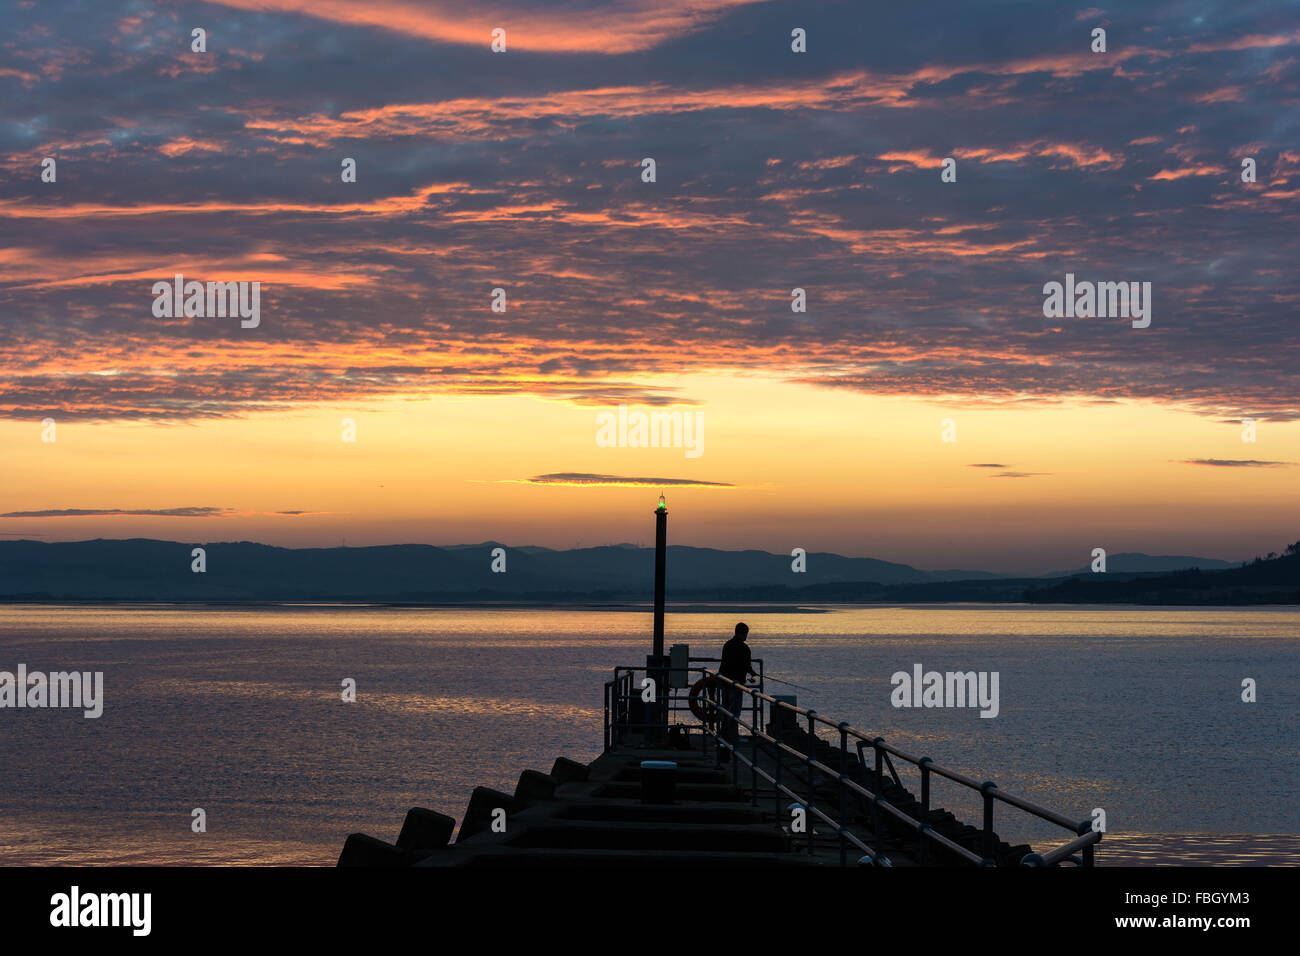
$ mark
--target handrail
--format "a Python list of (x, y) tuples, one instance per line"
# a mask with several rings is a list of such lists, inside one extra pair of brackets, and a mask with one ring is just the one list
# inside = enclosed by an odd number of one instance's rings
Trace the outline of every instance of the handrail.
[(1082, 849), (1087, 858), (1093, 847), (1101, 840), (1101, 834), (1090, 829), (1089, 832), (1081, 835), (1072, 841), (1043, 854), (1031, 853), (1026, 855), (1021, 861), (1022, 866), (1033, 867), (1054, 866), (1067, 859), (1074, 859), (1074, 854)]
[[(851, 843), (863, 852), (867, 862), (888, 866), (888, 859), (872, 850), (847, 828), (845, 799), (850, 792), (868, 801), (875, 816), (882, 812), (919, 835), (975, 865), (992, 866), (996, 843), (993, 827), (993, 807), (995, 800), (1076, 833), (1076, 838), (1043, 854), (1029, 853), (1020, 861), (1023, 866), (1055, 866), (1068, 859), (1092, 867), (1095, 847), (1103, 835), (1093, 830), (1089, 821), (1077, 822), (1023, 798), (1002, 791), (992, 781), (978, 782), (970, 777), (886, 743), (882, 737), (872, 737), (844, 722), (834, 722), (812, 710), (779, 700), (757, 688), (729, 679), (702, 666), (687, 666), (687, 672), (697, 672), (742, 691), (752, 699), (735, 715), (716, 700), (709, 705), (750, 733), (752, 739), (770, 746), (777, 755), (775, 778), (742, 754), (732, 744), (722, 739), (718, 730), (705, 724), (701, 729), (745, 764), (751, 775), (755, 802), (759, 775), (772, 784), (775, 792), (790, 796), (835, 830), (841, 841), (841, 863), (846, 862), (846, 843)], [(831, 768), (814, 757), (818, 724), (833, 728), (840, 736), (841, 764), (849, 752), (849, 738), (855, 739), (858, 762), (865, 772), (876, 774), (876, 787), (881, 787), (885, 765), (895, 783), (901, 785), (890, 755), (916, 766), (922, 774), (922, 814), (930, 810), (930, 774), (935, 774), (980, 793), (984, 807), (984, 856), (979, 855), (936, 832), (928, 823), (913, 817), (845, 775), (846, 767)], [(650, 728), (610, 719), (620, 715), (619, 702), (631, 695), (633, 674), (648, 668), (636, 666), (616, 666), (614, 679), (606, 684), (606, 749), (619, 737), (618, 729)], [(758, 725), (762, 701), (768, 702), (770, 715), (781, 709), (807, 722), (810, 753), (804, 753), (763, 731)], [(814, 805), (814, 776), (819, 772), (839, 783), (841, 820), (834, 819)], [(781, 783), (781, 754), (788, 754), (809, 770), (808, 793), (802, 796)], [(876, 756), (874, 771), (869, 771), (862, 753), (869, 745)], [(689, 708), (676, 706), (671, 689), (667, 696), (667, 713), (678, 713)], [(745, 709), (753, 710), (752, 724), (742, 720)], [(689, 657), (690, 661), (716, 662), (715, 658)], [(739, 769), (733, 763), (733, 779)]]
[[(780, 701), (771, 696), (730, 680), (720, 675), (714, 675), (720, 680), (725, 681), (774, 705), (805, 717), (811, 717), (815, 722), (839, 729), (843, 726), (847, 735), (884, 753), (891, 754), (919, 767), (924, 763), (928, 771), (982, 793), (988, 783), (981, 783), (963, 774), (940, 766), (927, 757), (917, 757), (901, 749), (885, 743), (881, 737), (873, 738), (849, 725), (842, 725), (820, 716), (816, 712)], [(1073, 831), (1078, 823), (1032, 802), (994, 789), (993, 798)]]

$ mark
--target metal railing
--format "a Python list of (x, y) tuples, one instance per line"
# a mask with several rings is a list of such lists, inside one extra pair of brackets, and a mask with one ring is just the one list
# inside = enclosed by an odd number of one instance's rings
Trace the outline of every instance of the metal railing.
[[(691, 711), (690, 702), (670, 690), (663, 702), (668, 725), (698, 731), (731, 753), (732, 782), (739, 787), (740, 761), (749, 769), (751, 805), (758, 806), (759, 777), (772, 785), (776, 816), (783, 817), (780, 805), (783, 794), (834, 830), (839, 840), (840, 864), (847, 864), (850, 844), (864, 855), (856, 862), (889, 866), (889, 859), (850, 830), (850, 801), (864, 800), (871, 811), (872, 829), (878, 840), (892, 826), (900, 826), (916, 834), (923, 864), (930, 845), (942, 847), (964, 861), (979, 866), (995, 866), (998, 839), (994, 829), (994, 806), (999, 802), (1070, 831), (1076, 838), (1047, 852), (1026, 854), (1018, 863), (1027, 867), (1056, 866), (1066, 861), (1087, 867), (1094, 866), (1094, 848), (1103, 835), (1092, 828), (1090, 819), (1079, 822), (999, 789), (992, 781), (980, 782), (886, 743), (882, 737), (871, 737), (844, 722), (835, 723), (811, 710), (778, 700), (764, 692), (762, 684), (748, 687), (698, 665), (687, 669), (711, 680), (715, 687), (730, 687), (749, 697), (734, 713), (712, 696), (704, 707), (706, 719), (692, 725), (672, 722), (672, 715)], [(931, 779), (934, 774), (979, 793), (983, 804), (982, 853), (976, 853), (943, 835), (925, 822), (931, 810)], [(605, 750), (619, 744), (629, 732), (663, 730), (664, 721), (632, 720), (633, 699), (640, 700), (641, 688), (634, 686), (634, 675), (648, 668), (622, 665), (605, 687)], [(892, 757), (917, 767), (921, 778), (920, 820), (881, 797), (886, 769), (894, 783), (902, 788)], [(773, 723), (778, 713), (787, 714), (793, 727), (806, 720), (807, 751), (802, 751), (762, 730), (763, 702)], [(839, 768), (833, 768), (817, 759), (818, 726), (832, 728), (839, 737)], [(724, 737), (720, 717), (751, 733), (751, 759)], [(818, 775), (837, 784), (838, 816), (832, 816), (817, 798)], [(807, 770), (802, 793), (783, 782), (783, 754)], [(854, 741), (858, 765), (875, 790), (866, 788), (849, 776), (850, 739)], [(772, 774), (759, 765), (759, 743), (774, 755)], [(806, 829), (809, 852), (813, 850), (814, 832), (811, 819)], [(874, 754), (874, 766), (868, 766), (864, 751), (869, 747)], [(713, 663), (716, 659), (690, 657), (691, 662)], [(762, 675), (761, 660), (754, 663)]]
[[(632, 721), (635, 700), (639, 700), (642, 688), (635, 685), (635, 673), (649, 673), (647, 666), (619, 666), (614, 668), (614, 679), (605, 683), (604, 720), (604, 749), (608, 750), (629, 732), (654, 730), (663, 726), (663, 722), (645, 719)], [(670, 693), (664, 700), (669, 724), (672, 716), (691, 712), (688, 697), (670, 692), (679, 689), (669, 687)], [(765, 687), (763, 658), (752, 658), (751, 665), (758, 673), (757, 689), (761, 690)], [(720, 663), (720, 658), (690, 656), (690, 665), (715, 664)], [(692, 666), (687, 669), (687, 685), (691, 684), (689, 674), (694, 673), (707, 676), (712, 673), (702, 666)], [(703, 725), (676, 724), (688, 732), (703, 732)], [(670, 667), (663, 669), (670, 673), (676, 669)]]

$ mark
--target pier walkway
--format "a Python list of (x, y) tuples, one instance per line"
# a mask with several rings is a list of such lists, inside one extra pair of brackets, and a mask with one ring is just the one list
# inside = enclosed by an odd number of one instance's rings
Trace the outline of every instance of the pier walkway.
[[(339, 866), (635, 866), (639, 867), (960, 866), (1090, 866), (1100, 833), (1053, 812), (910, 754), (764, 692), (763, 685), (743, 689), (745, 705), (735, 716), (741, 731), (733, 749), (721, 738), (717, 723), (726, 713), (715, 698), (689, 697), (681, 674), (670, 680), (660, 668), (620, 667), (605, 688), (605, 750), (590, 765), (559, 757), (548, 773), (524, 770), (513, 793), (475, 788), (453, 841), (456, 819), (428, 809), (412, 808), (394, 845), (360, 833), (348, 836)], [(1046, 853), (1001, 842), (993, 828), (995, 803), (1026, 812), (1064, 827), (1074, 838)], [(933, 774), (979, 792), (984, 808), (982, 827), (970, 826), (930, 801), (930, 782)], [(690, 658), (690, 675), (713, 687), (729, 682), (704, 666), (710, 659)], [(649, 675), (667, 690), (663, 698), (646, 700), (637, 674)], [(920, 796), (905, 788), (894, 761), (918, 775)], [(731, 760), (719, 766), (720, 751), (731, 751)]]

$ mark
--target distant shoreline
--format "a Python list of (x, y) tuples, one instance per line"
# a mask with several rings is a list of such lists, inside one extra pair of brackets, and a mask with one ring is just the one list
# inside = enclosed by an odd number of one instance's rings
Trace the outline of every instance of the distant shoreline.
[[(382, 610), (489, 610), (618, 612), (651, 614), (654, 606), (648, 603), (621, 602), (413, 602), (311, 600), (237, 600), (227, 601), (193, 600), (59, 599), (37, 600), (0, 597), (0, 607), (75, 607), (217, 610), (225, 609)], [(672, 614), (705, 613), (752, 614), (824, 614), (839, 610), (867, 608), (906, 608), (991, 609), (995, 608), (1048, 609), (1125, 609), (1144, 610), (1179, 609), (1296, 610), (1297, 603), (1241, 604), (1190, 603), (1157, 605), (1127, 602), (1062, 602), (964, 601), (825, 601), (814, 604), (709, 602), (667, 603), (666, 612)]]
[[(653, 605), (648, 603), (568, 602), (518, 602), (506, 601), (484, 602), (411, 602), (316, 600), (244, 600), (222, 601), (201, 600), (55, 599), (28, 599), (0, 597), (0, 606), (197, 608), (301, 608), (314, 610), (399, 609), (534, 610), (560, 610), (653, 613)], [(686, 604), (669, 603), (665, 606), (670, 613), (794, 613), (813, 614), (828, 613), (828, 608), (785, 604), (743, 604), (699, 602)]]

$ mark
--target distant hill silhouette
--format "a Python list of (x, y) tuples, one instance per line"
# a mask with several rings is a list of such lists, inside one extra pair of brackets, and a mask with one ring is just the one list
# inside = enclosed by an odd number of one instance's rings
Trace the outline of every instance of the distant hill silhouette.
[(673, 595), (678, 600), (712, 600), (738, 603), (767, 601), (772, 602), (818, 604), (839, 603), (924, 603), (947, 602), (992, 603), (1091, 603), (1197, 605), (1300, 604), (1300, 541), (1279, 556), (1275, 555), (1248, 564), (1211, 571), (1191, 569), (1164, 574), (1121, 572), (1069, 577), (1045, 584), (1042, 578), (989, 578), (886, 584), (867, 582), (824, 583), (805, 586), (752, 587)]
[[(1179, 571), (1194, 568), (1205, 570), (1222, 570), (1240, 566), (1240, 562), (1235, 563), (1221, 560), (1187, 556), (1156, 556), (1139, 553), (1123, 552), (1107, 556), (1107, 573), (1151, 573)], [(1090, 564), (1086, 564), (1078, 568), (1047, 573), (1039, 576), (1049, 578), (1069, 576), (1079, 574), (1092, 574)]]
[[(625, 544), (562, 551), (532, 546), (508, 547), (495, 542), (443, 547), (419, 545), (291, 549), (248, 542), (205, 544), (207, 573), (191, 572), (191, 544), (147, 539), (97, 540), (78, 542), (0, 541), (0, 601), (306, 601), (427, 603), (524, 602), (646, 602), (653, 582), (653, 550)], [(1236, 568), (1157, 575), (1119, 572), (1075, 577), (1051, 585), (1039, 577), (1003, 577), (980, 571), (925, 571), (903, 564), (824, 553), (809, 553), (806, 573), (792, 573), (790, 556), (754, 550), (736, 551), (670, 545), (668, 561), (668, 594), (673, 602), (913, 603), (958, 601), (967, 602), (1288, 603), (1299, 602), (1300, 578), (1294, 553)], [(506, 547), (507, 573), (491, 572), (491, 552)]]
[(1156, 575), (1134, 575), (1116, 578), (1107, 573), (1068, 578), (1056, 584), (1027, 589), (1024, 600), (1035, 603), (1124, 603), (1166, 605), (1189, 604), (1238, 605), (1255, 604), (1300, 604), (1300, 541), (1286, 548), (1281, 555), (1271, 555), (1231, 569), (1214, 571), (1191, 569)]
[[(292, 549), (247, 542), (205, 544), (207, 572), (191, 572), (191, 544), (146, 539), (96, 540), (79, 542), (0, 541), (0, 598), (175, 601), (306, 600), (352, 601), (561, 600), (588, 597), (645, 601), (653, 583), (653, 550), (629, 545), (612, 545), (563, 551), (537, 547), (508, 547), (497, 542), (441, 547), (414, 544), (385, 546)], [(980, 575), (984, 572), (926, 572), (904, 564), (825, 553), (807, 554), (807, 572), (794, 575), (790, 556), (752, 550), (738, 552), (670, 545), (667, 565), (669, 594), (747, 587), (768, 587), (796, 580), (805, 585), (868, 580), (883, 583), (923, 582)], [(491, 552), (506, 547), (506, 573), (491, 572)]]

